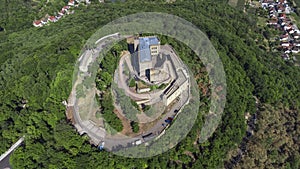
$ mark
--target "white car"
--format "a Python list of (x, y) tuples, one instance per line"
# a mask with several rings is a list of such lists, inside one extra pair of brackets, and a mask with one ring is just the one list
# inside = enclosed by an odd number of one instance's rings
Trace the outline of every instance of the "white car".
[(141, 139), (135, 141), (136, 146), (137, 145), (139, 145), (143, 142), (140, 140)]

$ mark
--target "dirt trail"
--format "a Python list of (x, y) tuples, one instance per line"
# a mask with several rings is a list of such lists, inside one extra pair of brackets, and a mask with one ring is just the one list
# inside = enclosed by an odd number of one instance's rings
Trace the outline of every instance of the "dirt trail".
[(114, 112), (122, 122), (123, 127), (123, 131), (122, 129), (121, 134), (128, 135), (132, 134), (133, 133), (132, 130), (130, 123), (130, 121), (125, 117), (116, 109), (115, 108)]

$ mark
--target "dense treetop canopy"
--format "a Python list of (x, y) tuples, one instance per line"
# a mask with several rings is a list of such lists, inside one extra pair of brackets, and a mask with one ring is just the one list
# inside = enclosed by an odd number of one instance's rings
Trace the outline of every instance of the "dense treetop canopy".
[[(283, 107), (298, 111), (300, 104), (300, 74), (299, 67), (295, 67), (286, 63), (275, 53), (268, 53), (258, 47), (261, 42), (256, 40), (262, 36), (257, 28), (255, 16), (245, 14), (241, 11), (235, 9), (220, 1), (178, 1), (174, 3), (167, 3), (157, 0), (143, 2), (131, 0), (124, 3), (107, 3), (101, 4), (94, 0), (91, 5), (78, 7), (73, 15), (68, 15), (57, 22), (41, 28), (32, 27), (32, 21), (45, 15), (45, 11), (52, 13), (62, 5), (58, 2), (51, 1), (39, 12), (41, 5), (33, 1), (10, 1), (0, 0), (0, 26), (6, 30), (0, 32), (0, 114), (0, 153), (4, 152), (17, 140), (23, 135), (27, 135), (24, 144), (15, 151), (11, 158), (11, 163), (14, 168), (183, 168), (218, 168), (223, 166), (230, 150), (236, 149), (246, 133), (245, 112), (256, 113), (254, 95), (264, 104), (269, 104), (276, 108)], [(97, 29), (116, 18), (129, 14), (147, 11), (165, 12), (179, 16), (191, 22), (207, 34), (222, 60), (225, 68), (227, 84), (227, 102), (222, 122), (212, 137), (206, 142), (198, 144), (197, 139), (206, 114), (209, 107), (209, 92), (205, 93), (209, 86), (209, 80), (201, 62), (187, 56), (193, 52), (184, 45), (170, 40), (175, 49), (179, 49), (183, 59), (193, 72), (202, 92), (200, 99), (202, 103), (197, 121), (190, 133), (182, 142), (168, 152), (152, 158), (140, 159), (129, 159), (113, 155), (105, 151), (100, 152), (97, 148), (90, 145), (86, 136), (79, 136), (73, 127), (67, 121), (65, 115), (65, 108), (61, 102), (67, 99), (71, 90), (74, 65), (77, 58), (86, 41)], [(282, 164), (290, 161), (292, 166), (298, 161), (286, 157)], [(299, 157), (299, 151), (294, 153)]]

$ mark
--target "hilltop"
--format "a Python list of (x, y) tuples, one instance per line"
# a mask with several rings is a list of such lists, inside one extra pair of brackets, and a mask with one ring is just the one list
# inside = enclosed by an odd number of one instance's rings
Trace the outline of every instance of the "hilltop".
[[(229, 152), (237, 149), (246, 134), (247, 126), (245, 122), (245, 113), (254, 114), (256, 111), (254, 95), (263, 103), (272, 107), (267, 111), (280, 110), (276, 115), (279, 119), (287, 114), (282, 109), (286, 109), (299, 115), (300, 99), (300, 72), (299, 68), (284, 62), (280, 56), (270, 53), (259, 47), (263, 38), (261, 30), (257, 25), (257, 16), (251, 14), (247, 15), (229, 6), (226, 2), (214, 1), (177, 1), (170, 4), (159, 1), (143, 2), (130, 0), (124, 3), (111, 3), (107, 4), (93, 3), (86, 7), (80, 7), (74, 14), (64, 18), (59, 22), (40, 28), (32, 27), (32, 21), (45, 15), (44, 11), (36, 13), (39, 9), (35, 1), (18, 1), (7, 3), (7, 1), (1, 0), (0, 6), (3, 13), (0, 24), (6, 30), (0, 32), (0, 64), (0, 109), (2, 113), (0, 117), (0, 139), (2, 143), (0, 147), (1, 154), (7, 149), (21, 136), (26, 134), (24, 145), (18, 148), (11, 157), (11, 165), (16, 168), (96, 168), (120, 168), (124, 167), (133, 168), (219, 168), (224, 166), (224, 161), (229, 159)], [(119, 17), (143, 11), (165, 12), (179, 16), (191, 22), (203, 31), (209, 38), (216, 49), (224, 65), (227, 83), (227, 101), (222, 122), (209, 140), (200, 144), (196, 142), (205, 116), (198, 116), (196, 123), (187, 137), (179, 145), (167, 152), (152, 158), (140, 159), (129, 159), (113, 155), (105, 151), (99, 152), (97, 148), (90, 145), (87, 137), (81, 137), (66, 119), (64, 106), (61, 102), (67, 99), (71, 90), (74, 65), (87, 39), (102, 26)], [(208, 78), (205, 69), (201, 69), (201, 61), (189, 61), (190, 65), (197, 79)], [(205, 114), (208, 110), (210, 95), (200, 95), (201, 106), (198, 114)], [(179, 43), (174, 42), (173, 47), (181, 49), (188, 54), (189, 48)], [(292, 160), (292, 154), (286, 153), (285, 161), (298, 165), (297, 160)], [(289, 139), (300, 134), (293, 133), (287, 136), (287, 140), (279, 140), (285, 143), (296, 144)], [(265, 151), (267, 157), (281, 152), (273, 149), (272, 152)], [(277, 121), (260, 121), (259, 124), (266, 123), (282, 124)], [(202, 91), (207, 91), (206, 84), (198, 84)], [(259, 119), (269, 118), (270, 114), (262, 115)], [(286, 129), (277, 128), (271, 125), (276, 132)], [(60, 9), (62, 4), (55, 1), (59, 7), (54, 10)], [(295, 146), (287, 146), (288, 149)], [(256, 138), (261, 138), (259, 134)], [(298, 151), (293, 151), (296, 155)]]

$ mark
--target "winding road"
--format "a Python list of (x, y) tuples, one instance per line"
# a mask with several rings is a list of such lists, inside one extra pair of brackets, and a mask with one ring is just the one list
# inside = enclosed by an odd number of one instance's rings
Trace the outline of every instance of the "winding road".
[(118, 32), (114, 34), (111, 34), (103, 37), (98, 40), (95, 42), (96, 46), (96, 48), (87, 50), (83, 52), (83, 53), (78, 60), (79, 62), (79, 71), (77, 74), (77, 78), (75, 82), (73, 83), (73, 87), (70, 95), (68, 101), (68, 109), (70, 109), (73, 114), (74, 121), (74, 125), (80, 134), (86, 134), (91, 138), (95, 145), (97, 145), (102, 141), (103, 141), (106, 134), (105, 129), (102, 128), (94, 125), (91, 121), (87, 120), (84, 120), (80, 117), (78, 104), (78, 100), (76, 96), (76, 87), (80, 84), (81, 84), (83, 80), (87, 75), (88, 77), (88, 66), (95, 61), (104, 47), (112, 42), (121, 38)]
[[(112, 136), (106, 132), (104, 128), (97, 126), (91, 120), (87, 119), (83, 119), (80, 115), (79, 110), (81, 111), (79, 101), (76, 95), (77, 86), (83, 82), (85, 78), (90, 76), (89, 65), (95, 61), (103, 48), (109, 44), (113, 41), (121, 39), (128, 36), (123, 36), (121, 37), (119, 33), (116, 33), (103, 37), (96, 41), (96, 48), (84, 51), (78, 60), (79, 62), (79, 69), (76, 80), (73, 84), (73, 87), (70, 96), (68, 100), (68, 107), (73, 113), (73, 123), (77, 130), (81, 134), (87, 134), (91, 139), (94, 145), (98, 145), (105, 141), (105, 148), (109, 150), (117, 149), (115, 148), (120, 147), (125, 147), (132, 146), (132, 143), (139, 139), (145, 141), (156, 136), (160, 135), (165, 129), (167, 124), (163, 121), (169, 117), (177, 115), (174, 112), (176, 109), (179, 110), (188, 103), (190, 96), (190, 92), (188, 91), (183, 93), (179, 101), (165, 114), (163, 116), (153, 127), (144, 134), (153, 133), (146, 138), (148, 139), (143, 139), (142, 135), (132, 138), (125, 136), (119, 138), (118, 134), (117, 136)], [(125, 63), (130, 55), (129, 53), (121, 58), (119, 64), (119, 70), (117, 71), (119, 75), (117, 80), (118, 80), (122, 87), (129, 96), (142, 100), (148, 99), (150, 103), (158, 100), (156, 99), (159, 98), (163, 91), (152, 93), (144, 93), (140, 94), (130, 91), (125, 81), (123, 74), (123, 68)], [(175, 60), (167, 63), (170, 69), (172, 67), (172, 75), (175, 76), (176, 74), (175, 68), (182, 67), (182, 63), (173, 52), (167, 54), (169, 54), (176, 58)], [(86, 106), (87, 110), (91, 110), (93, 105), (87, 103), (82, 106)], [(163, 51), (167, 51), (169, 49), (173, 50), (167, 47), (168, 49), (162, 48)], [(89, 94), (86, 93), (86, 95), (91, 96), (91, 91), (88, 91)]]

